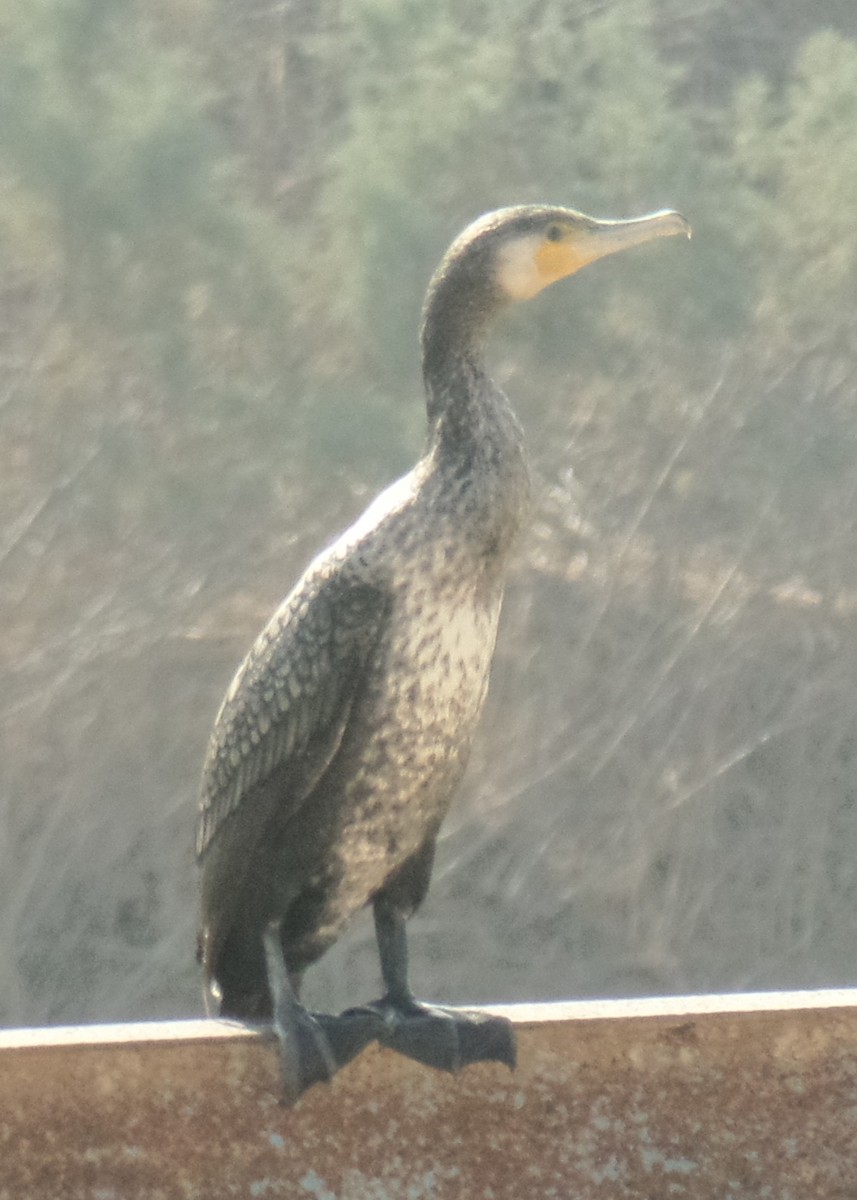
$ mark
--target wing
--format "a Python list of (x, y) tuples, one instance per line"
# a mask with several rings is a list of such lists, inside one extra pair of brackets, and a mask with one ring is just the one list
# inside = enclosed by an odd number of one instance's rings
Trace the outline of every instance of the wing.
[(278, 820), (298, 810), (334, 756), (346, 728), (351, 707), (387, 621), (390, 606), (388, 594), (380, 588), (333, 573), (325, 575), (317, 571), (306, 576), (269, 622), (237, 673), (216, 718), (203, 773), (196, 846), (198, 858), (203, 859), (226, 826), (234, 826), (239, 815), (249, 828), (264, 826), (265, 813), (250, 811), (268, 790), (260, 786), (276, 774), (278, 782), (276, 801)]

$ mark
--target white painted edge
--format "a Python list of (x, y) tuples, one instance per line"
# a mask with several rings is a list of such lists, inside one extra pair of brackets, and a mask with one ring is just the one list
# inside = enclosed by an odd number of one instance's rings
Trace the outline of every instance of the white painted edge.
[(746, 993), (702, 994), (668, 997), (655, 997), (521, 1004), (506, 1006), (489, 1006), (488, 1011), (508, 1017), (516, 1024), (528, 1024), (555, 1021), (573, 1021), (646, 1018), (681, 1018), (702, 1015), (778, 1012), (826, 1009), (857, 1009), (857, 988), (792, 991), (777, 991)]
[[(685, 996), (478, 1006), (480, 1010), (506, 1017), (518, 1025), (563, 1022), (652, 1018), (683, 1019), (699, 1015), (779, 1013), (783, 1012), (857, 1008), (857, 988), (796, 991), (693, 995)], [(266, 1028), (252, 1027), (231, 1021), (207, 1019), (189, 1019), (168, 1021), (47, 1027), (0, 1030), (0, 1053), (4, 1050), (162, 1043), (189, 1043), (206, 1040), (227, 1041), (271, 1036)]]

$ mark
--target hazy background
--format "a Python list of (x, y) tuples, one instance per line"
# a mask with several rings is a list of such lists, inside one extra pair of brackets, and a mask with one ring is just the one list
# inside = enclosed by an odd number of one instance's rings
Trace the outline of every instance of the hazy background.
[[(504, 324), (494, 340), (494, 372), (517, 404), (530, 438), (537, 507), (513, 569), (487, 711), (467, 782), (447, 824), (430, 899), (412, 925), (413, 981), (425, 996), (457, 1002), (851, 984), (857, 972), (857, 6), (846, 0), (211, 0), (0, 0), (0, 1021), (13, 1025), (198, 1014), (192, 838), (198, 773), (219, 698), (254, 635), (311, 555), (420, 452), (424, 427), (415, 331), (425, 282), (448, 242), (469, 219), (499, 204), (552, 200), (611, 217), (676, 206), (692, 220), (695, 240), (663, 242), (610, 260), (547, 292)], [(310, 1002), (337, 1008), (377, 994), (377, 965), (366, 920), (310, 974)]]

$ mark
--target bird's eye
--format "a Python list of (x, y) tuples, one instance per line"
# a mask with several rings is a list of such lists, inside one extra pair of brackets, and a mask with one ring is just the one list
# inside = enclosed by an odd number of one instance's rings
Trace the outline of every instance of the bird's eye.
[(554, 242), (559, 241), (563, 236), (561, 227), (555, 223), (547, 227), (546, 236), (547, 240)]

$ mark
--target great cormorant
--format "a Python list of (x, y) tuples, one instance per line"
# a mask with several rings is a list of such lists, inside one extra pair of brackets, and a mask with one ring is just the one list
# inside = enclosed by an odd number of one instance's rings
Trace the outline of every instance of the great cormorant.
[[(467, 761), (487, 685), (509, 554), (527, 508), (528, 480), (521, 429), (507, 399), (487, 375), (483, 348), (497, 313), (606, 254), (690, 229), (682, 216), (669, 210), (628, 221), (598, 221), (564, 207), (520, 206), (489, 213), (471, 224), (453, 243), (429, 283), (420, 335), (429, 422), (425, 451), (412, 471), (379, 495), (358, 520), (313, 561), (256, 641), (231, 684), (215, 722), (204, 770), (196, 843), (201, 873), (200, 951), (210, 996), (219, 1001), (220, 1015), (252, 1020), (272, 1019), (279, 1037), (286, 1100), (293, 1101), (309, 1084), (326, 1078), (372, 1039), (447, 1070), (484, 1058), (515, 1061), (512, 1028), (495, 1018), (420, 1005), (408, 985), (405, 923), (427, 894), (438, 831)], [(381, 1000), (337, 1017), (308, 1013), (298, 1001), (302, 975), (336, 940), (350, 916), (372, 903), (385, 994)]]

